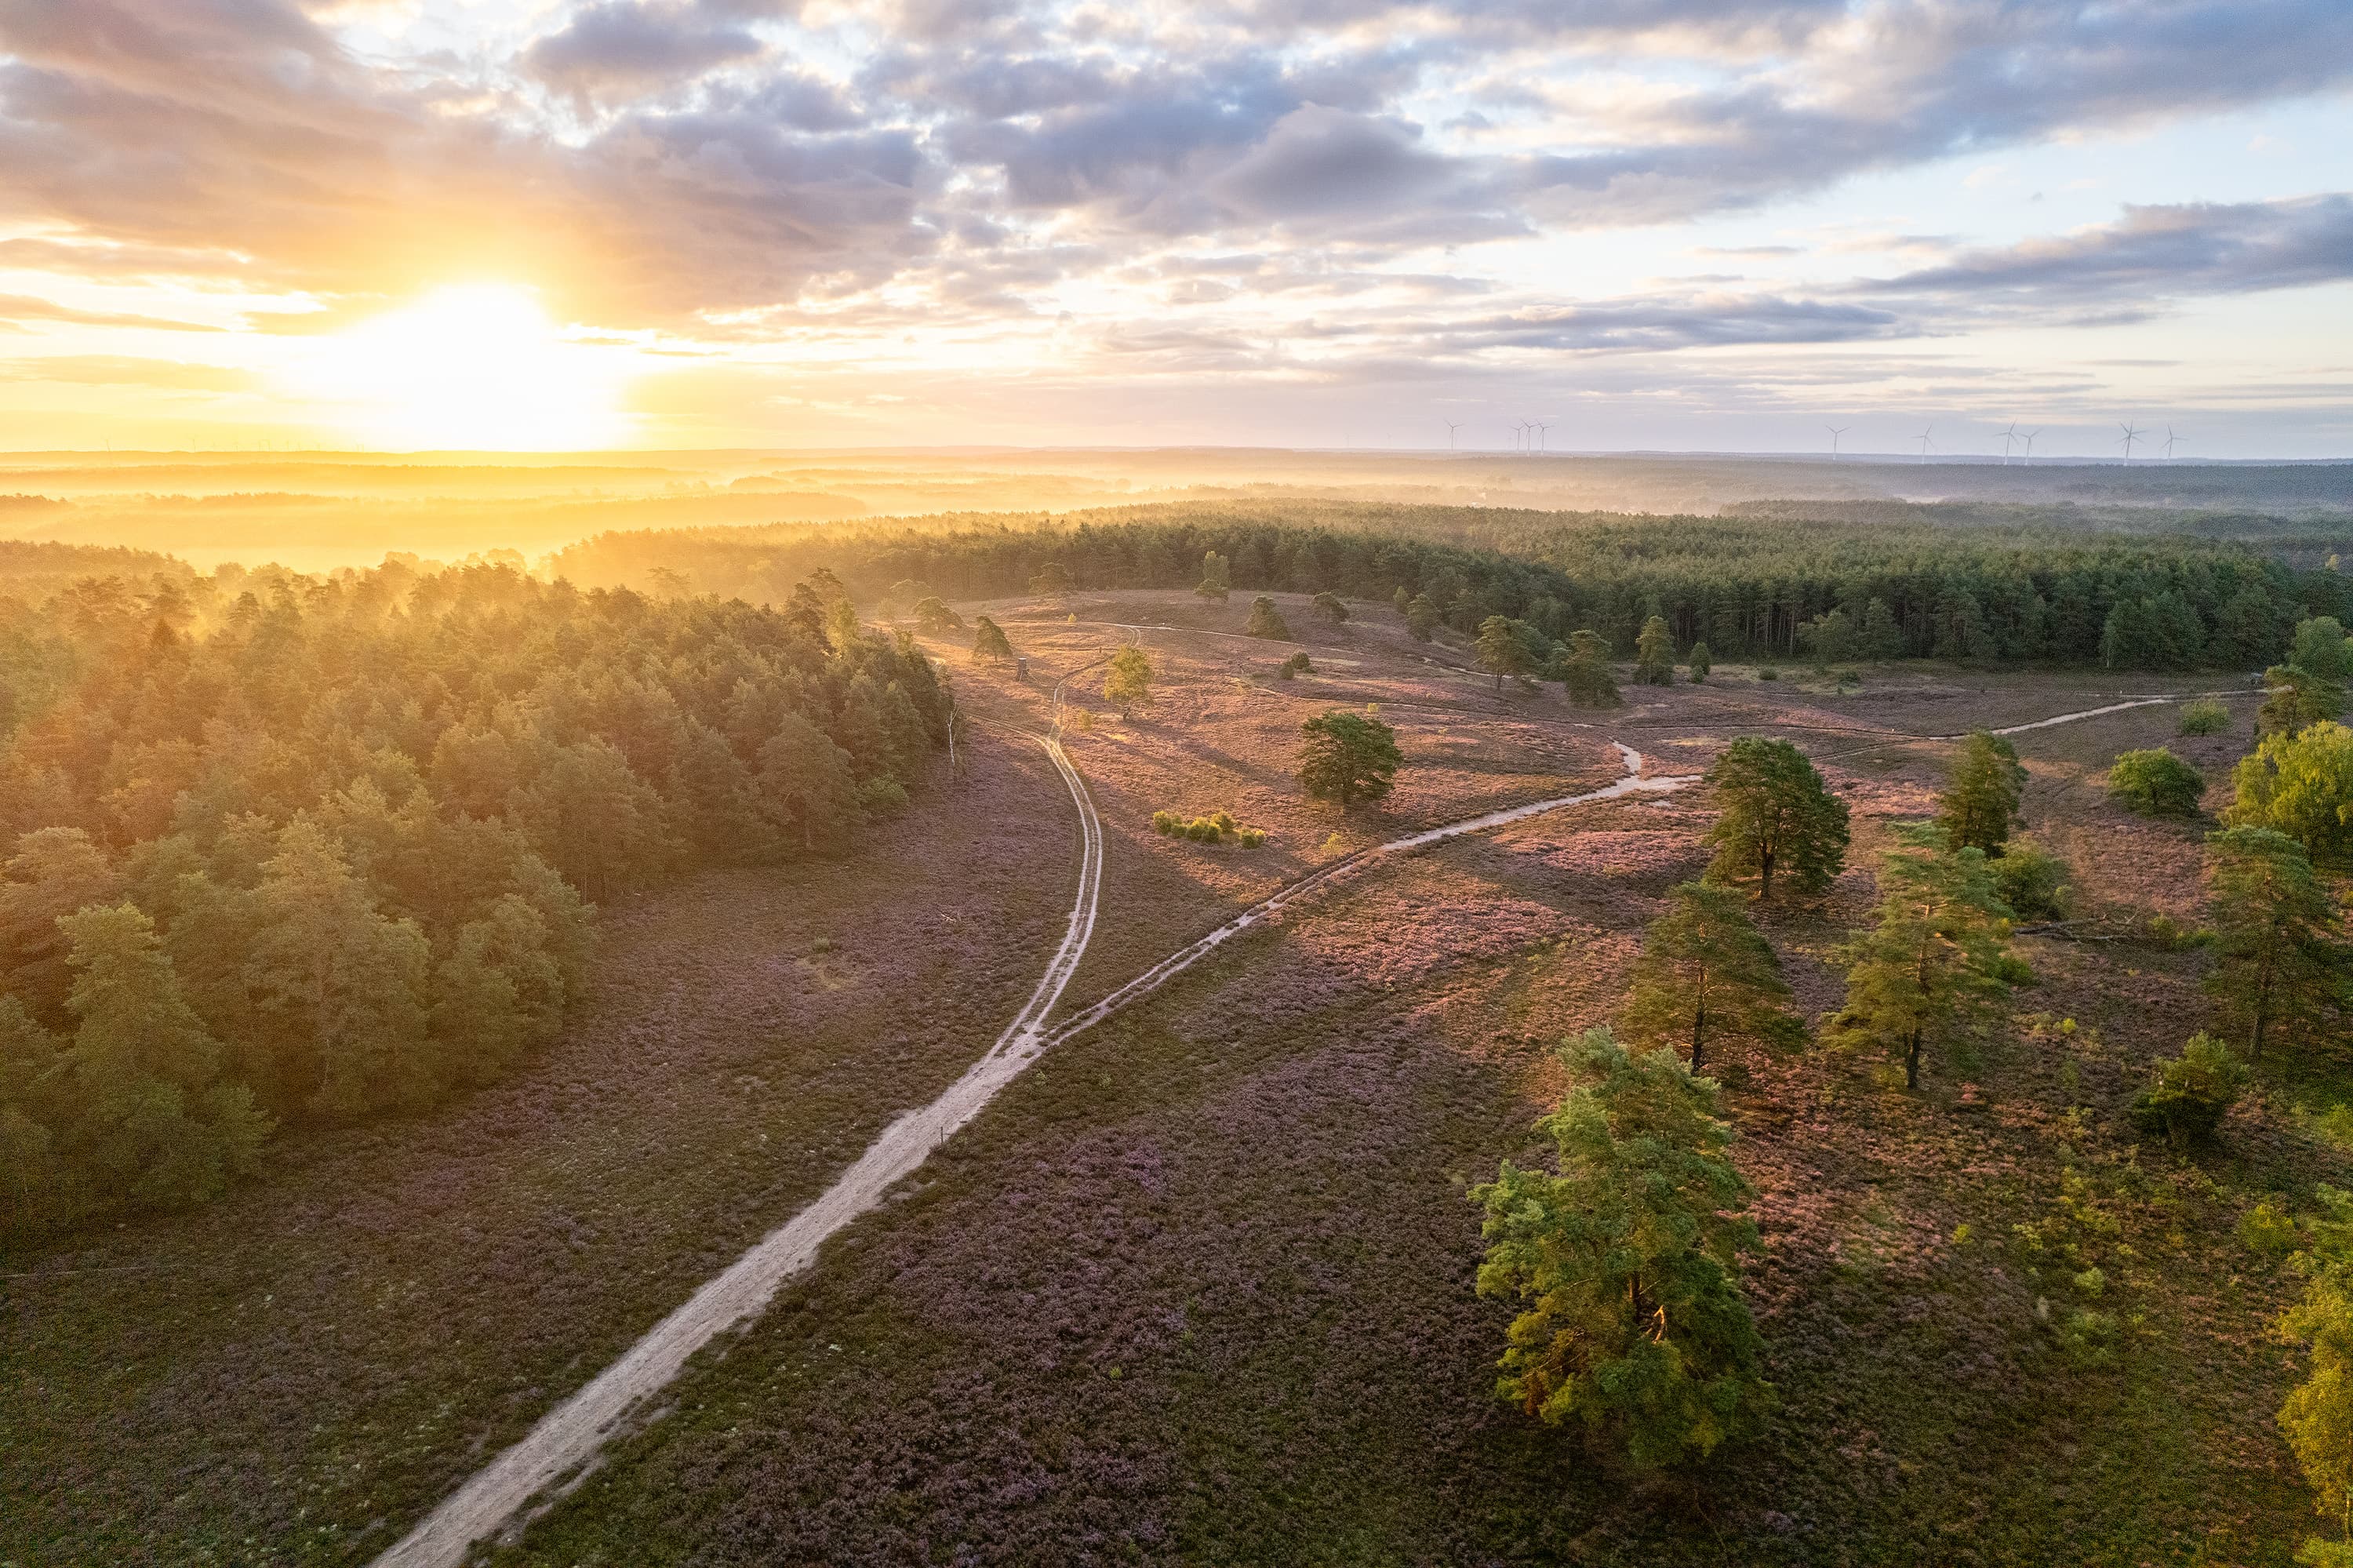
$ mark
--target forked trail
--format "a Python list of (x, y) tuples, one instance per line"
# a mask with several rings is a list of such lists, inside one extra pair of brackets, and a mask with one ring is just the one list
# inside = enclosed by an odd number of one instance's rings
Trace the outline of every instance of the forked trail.
[[(547, 1414), (526, 1436), (460, 1486), (406, 1536), (375, 1560), (375, 1568), (458, 1568), (473, 1544), (508, 1527), (539, 1496), (589, 1467), (628, 1414), (671, 1382), (691, 1356), (718, 1336), (763, 1312), (785, 1279), (810, 1266), (822, 1244), (881, 1200), (1049, 1048), (1106, 1021), (1159, 989), (1228, 942), (1298, 901), (1387, 859), (1565, 808), (1636, 794), (1666, 794), (1699, 782), (1696, 775), (1643, 779), (1641, 754), (1616, 742), (1627, 775), (1609, 786), (1474, 816), (1359, 851), (1284, 887), (1160, 962), (1050, 1031), (1046, 1023), (1082, 958), (1095, 924), (1103, 852), (1102, 827), (1083, 781), (1060, 746), (1060, 683), (1057, 683), (1053, 726), (1043, 740), (1078, 810), (1081, 857), (1078, 888), (1066, 930), (1039, 982), (995, 1044), (936, 1100), (893, 1121), (829, 1189), (703, 1286), (615, 1361)], [(2014, 727), (2034, 729), (2172, 698), (2153, 697)]]

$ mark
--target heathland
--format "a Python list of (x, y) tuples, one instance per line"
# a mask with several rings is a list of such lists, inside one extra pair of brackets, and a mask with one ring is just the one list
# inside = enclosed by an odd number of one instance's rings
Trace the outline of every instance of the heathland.
[[(64, 547), (5, 557), (7, 1074), (14, 1228), (0, 1284), (0, 1562), (366, 1563), (989, 1048), (1066, 936), (1083, 839), (1041, 734), (1057, 732), (1103, 833), (1098, 915), (1037, 1062), (630, 1422), (591, 1473), (487, 1555), (516, 1563), (2284, 1562), (2327, 1523), (2275, 1415), (2313, 1361), (2274, 1329), (2326, 1263), (2329, 1188), (2353, 1178), (2353, 1089), (2335, 996), (2316, 990), (2199, 1137), (2150, 1120), (2154, 1074), (2208, 1027), (2251, 1056), (2211, 833), (2305, 762), (2237, 763), (2343, 681), (2313, 629), (2353, 608), (2334, 570), (2249, 528), (2129, 530), (2077, 515), (1627, 517), (1303, 496), (1197, 497), (1098, 513), (602, 535), (542, 564), (223, 572)], [(1514, 1304), (1479, 1293), (1482, 1183), (1564, 1157), (1531, 1127), (1571, 1086), (1561, 1040), (1628, 1017), (1646, 931), (1709, 866), (1728, 793), (1693, 780), (1747, 740), (1790, 743), (1842, 806), (1852, 841), (1822, 883), (1749, 905), (1805, 1031), (1711, 1043), (1705, 1065), (1760, 1234), (1737, 1268), (1775, 1398), (1758, 1427), (1694, 1465), (1640, 1467), (1607, 1433), (1549, 1425), (1494, 1394)], [(1936, 819), (1971, 731), (2011, 730), (2017, 825), (2002, 859), (2059, 869), (2018, 897), (2004, 995), (1936, 1033), (1914, 1086), (1847, 981), (1915, 822)], [(122, 1179), (184, 1169), (193, 1133), (128, 1143), (92, 1064), (114, 1016), (167, 1016), (205, 1065), (123, 1053), (193, 1128), (230, 1128), (227, 1087), (261, 1120), (189, 1187)], [(1395, 788), (1351, 803), (1311, 798), (1297, 775), (1302, 722), (1338, 712), (1394, 731)], [(1290, 885), (1344, 863), (1355, 871), (1284, 904), (1092, 1029), (1051, 1029)], [(1634, 753), (1644, 788), (1353, 862), (1425, 829), (1609, 786)], [(2186, 815), (2136, 810), (2118, 758), (2166, 749), (2192, 781)], [(984, 617), (1027, 667), (972, 652)]]

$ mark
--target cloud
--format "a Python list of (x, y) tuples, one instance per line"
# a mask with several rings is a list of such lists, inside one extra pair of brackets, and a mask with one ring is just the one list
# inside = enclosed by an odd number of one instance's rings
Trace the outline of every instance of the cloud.
[(2353, 196), (2340, 193), (2277, 202), (2127, 207), (2121, 221), (2070, 235), (1965, 253), (1947, 264), (1855, 285), (1860, 291), (1886, 294), (1941, 294), (1969, 301), (2134, 302), (2189, 295), (2249, 293), (2353, 279)]
[(714, 21), (691, 5), (645, 4), (642, 0), (602, 0), (574, 12), (565, 26), (534, 41), (522, 54), (525, 69), (548, 85), (586, 99), (614, 87), (631, 91), (654, 84), (673, 85), (691, 80), (721, 65), (758, 56), (765, 48), (759, 38), (741, 26)]
[(126, 313), (102, 312), (77, 309), (36, 297), (0, 294), (0, 322), (17, 323), (35, 321), (93, 326), (200, 332), (212, 332), (224, 330), (214, 325)]

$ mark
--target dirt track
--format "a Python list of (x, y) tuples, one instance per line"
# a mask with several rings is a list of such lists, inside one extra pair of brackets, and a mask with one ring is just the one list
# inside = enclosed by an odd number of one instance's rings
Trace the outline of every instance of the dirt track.
[[(473, 1543), (509, 1527), (543, 1493), (594, 1463), (604, 1444), (641, 1404), (670, 1383), (691, 1356), (719, 1335), (763, 1311), (784, 1279), (812, 1264), (822, 1243), (880, 1202), (1048, 1048), (1076, 1036), (1156, 991), (1229, 940), (1315, 891), (1345, 880), (1382, 859), (1567, 807), (1639, 793), (1668, 793), (1699, 781), (1694, 775), (1644, 779), (1641, 753), (1614, 742), (1627, 765), (1627, 777), (1600, 789), (1484, 813), (1374, 846), (1308, 874), (1166, 958), (1050, 1033), (1044, 1026), (1080, 963), (1094, 927), (1103, 850), (1102, 829), (1083, 782), (1060, 747), (1058, 683), (1055, 728), (1043, 741), (1070, 789), (1081, 821), (1081, 876), (1068, 929), (1035, 991), (991, 1049), (934, 1102), (892, 1122), (831, 1188), (709, 1282), (615, 1361), (451, 1495), (405, 1538), (375, 1560), (375, 1568), (457, 1568)], [(1997, 733), (2040, 728), (2175, 698), (2154, 697), (2064, 715)]]

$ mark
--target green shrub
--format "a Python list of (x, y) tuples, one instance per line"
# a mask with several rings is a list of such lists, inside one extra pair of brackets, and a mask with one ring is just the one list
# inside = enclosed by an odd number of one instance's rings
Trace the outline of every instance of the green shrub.
[(1245, 630), (1248, 636), (1280, 641), (1291, 641), (1290, 630), (1271, 597), (1261, 595), (1253, 599)]
[(2067, 884), (2068, 868), (2058, 857), (2031, 843), (2017, 842), (2008, 845), (2002, 856), (1989, 863), (2002, 901), (2023, 921), (2064, 919), (2071, 888)]
[(1852, 668), (1840, 668), (1831, 673), (1837, 691), (1841, 694), (1849, 694), (1860, 689), (1862, 683), (1859, 671)]
[(1154, 811), (1151, 821), (1151, 825), (1155, 832), (1165, 835), (1176, 832), (1183, 826), (1182, 820), (1173, 811), (1162, 810)]
[(2112, 1365), (2116, 1360), (2121, 1327), (2115, 1314), (2088, 1308), (2077, 1308), (2068, 1311), (2056, 1332), (2062, 1354), (2072, 1368), (2078, 1371), (2094, 1371)]
[(2183, 736), (2203, 736), (2220, 733), (2228, 728), (2231, 718), (2229, 711), (2221, 702), (2210, 698), (2201, 698), (2185, 705), (2179, 713), (2179, 733)]
[(1186, 828), (1187, 838), (1202, 842), (1219, 842), (1222, 841), (1222, 833), (1216, 824), (1207, 819), (1197, 819)]
[(1303, 651), (1291, 656), (1279, 669), (1279, 679), (1291, 679), (1300, 674), (1313, 673), (1314, 669), (1309, 655)]
[(1237, 822), (1228, 811), (1221, 810), (1211, 815), (1209, 819), (1221, 832), (1230, 833), (1237, 831)]
[(1261, 847), (1265, 842), (1268, 835), (1264, 830), (1244, 828), (1240, 831), (1239, 837), (1242, 848), (1254, 849)]
[(1757, 678), (1760, 681), (1778, 681), (1778, 669), (1770, 665), (1764, 665), (1757, 668)]
[(2219, 1040), (2201, 1032), (2188, 1042), (2181, 1056), (2157, 1063), (2153, 1083), (2136, 1098), (2127, 1113), (2135, 1128), (2145, 1135), (2161, 1135), (2177, 1146), (2210, 1138), (2238, 1095), (2248, 1075), (2246, 1066)]
[(2253, 1253), (2274, 1258), (2285, 1257), (2302, 1245), (2301, 1228), (2278, 1201), (2267, 1198), (2252, 1206), (2241, 1216), (2236, 1228), (2238, 1242)]
[(2108, 793), (2140, 815), (2194, 817), (2206, 787), (2203, 777), (2167, 748), (2126, 751), (2116, 758), (2109, 772)]

